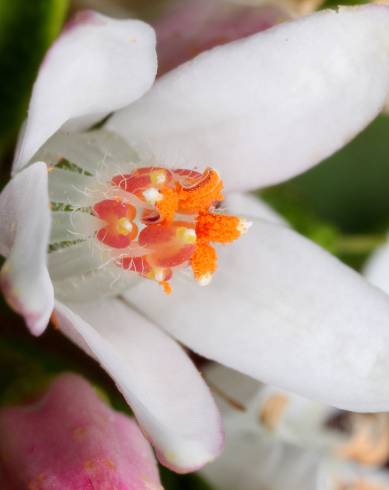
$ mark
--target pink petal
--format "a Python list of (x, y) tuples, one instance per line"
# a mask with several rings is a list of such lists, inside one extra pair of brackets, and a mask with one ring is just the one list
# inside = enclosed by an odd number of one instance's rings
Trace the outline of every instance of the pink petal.
[(224, 0), (184, 0), (173, 5), (163, 18), (154, 25), (157, 36), (158, 68), (158, 74), (161, 75), (194, 57), (198, 54), (217, 45), (221, 45), (266, 29), (286, 19), (286, 15), (279, 8), (266, 6), (236, 5)]
[(188, 357), (176, 342), (117, 298), (88, 304), (72, 304), (71, 309), (67, 306), (57, 303), (56, 316), (59, 328), (78, 345), (98, 361), (111, 376), (133, 410), (140, 424), (157, 448), (159, 457), (162, 463), (178, 472), (193, 471), (216, 457), (222, 449), (223, 437), (219, 415), (208, 388)]
[(33, 405), (2, 409), (0, 413), (0, 456), (5, 478), (9, 479), (7, 490), (23, 488), (46, 490), (62, 490), (67, 489), (78, 490), (162, 490), (152, 450), (134, 421), (126, 416), (112, 410), (102, 402), (92, 387), (78, 375), (66, 374), (56, 379), (45, 396)]

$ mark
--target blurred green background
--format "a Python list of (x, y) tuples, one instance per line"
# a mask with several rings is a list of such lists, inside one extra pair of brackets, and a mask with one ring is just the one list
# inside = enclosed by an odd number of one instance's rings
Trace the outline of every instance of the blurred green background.
[[(370, 252), (382, 242), (389, 227), (389, 117), (381, 114), (368, 128), (346, 147), (314, 169), (284, 184), (263, 191), (262, 196), (291, 222), (297, 230), (323, 246), (358, 270)], [(76, 0), (70, 3), (66, 0), (36, 0), (29, 2), (22, 0), (0, 0), (0, 105), (1, 109), (0, 138), (1, 186), (6, 183), (18, 130), (26, 114), (29, 96), (39, 65), (52, 41), (58, 34), (66, 18), (79, 9), (92, 8), (117, 16), (135, 16), (151, 21), (161, 15), (168, 1), (120, 0)], [(39, 341), (28, 336), (20, 319), (1, 304), (0, 312), (0, 402), (8, 403), (28, 397), (31, 391), (44, 384), (49, 376), (68, 368), (83, 373), (106, 393), (115, 407), (128, 412), (126, 405), (105, 373), (93, 362), (55, 331), (50, 329)], [(196, 476), (179, 476), (163, 470), (165, 489), (205, 489), (210, 488)]]

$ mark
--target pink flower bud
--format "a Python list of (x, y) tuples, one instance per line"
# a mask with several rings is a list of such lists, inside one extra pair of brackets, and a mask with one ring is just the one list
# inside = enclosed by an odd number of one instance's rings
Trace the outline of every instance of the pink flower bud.
[(158, 52), (158, 74), (161, 75), (200, 53), (217, 45), (224, 44), (269, 28), (288, 17), (280, 8), (273, 6), (255, 6), (234, 4), (224, 0), (185, 0), (177, 3), (166, 15), (154, 25), (157, 33), (158, 42), (157, 46)]
[(97, 395), (94, 389), (79, 375), (65, 374), (57, 378), (52, 384), (46, 395), (32, 405), (0, 409), (0, 459), (1, 463), (0, 488), (6, 490), (28, 489), (33, 490), (161, 490), (158, 472), (152, 451), (134, 420), (109, 408)]

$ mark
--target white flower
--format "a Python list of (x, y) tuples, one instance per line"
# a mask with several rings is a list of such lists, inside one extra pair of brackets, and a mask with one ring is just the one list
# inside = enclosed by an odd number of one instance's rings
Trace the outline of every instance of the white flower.
[[(53, 311), (59, 328), (105, 368), (116, 382), (146, 432), (157, 447), (162, 462), (182, 472), (201, 466), (218, 454), (223, 443), (219, 416), (207, 386), (175, 339), (199, 353), (255, 377), (316, 399), (354, 410), (381, 410), (389, 407), (388, 357), (389, 333), (389, 302), (386, 296), (328, 254), (277, 221), (269, 210), (248, 195), (229, 193), (226, 204), (235, 213), (257, 220), (246, 236), (220, 253), (220, 264), (211, 284), (202, 288), (184, 274), (175, 273), (173, 294), (166, 297), (154, 283), (116, 265), (114, 251), (105, 249), (99, 214), (90, 212), (91, 207), (112, 196), (112, 178), (139, 167), (204, 169), (209, 165), (217, 167), (228, 191), (243, 191), (281, 181), (306, 170), (342, 146), (378, 114), (387, 99), (389, 84), (389, 9), (378, 5), (321, 12), (206, 52), (160, 78), (151, 89), (156, 71), (155, 37), (151, 28), (141, 22), (113, 20), (91, 12), (76, 18), (49, 51), (34, 86), (29, 112), (14, 164), (14, 176), (0, 196), (0, 251), (7, 259), (1, 272), (1, 286), (10, 305), (24, 316), (32, 333), (41, 334)], [(131, 234), (137, 224), (129, 211), (117, 225), (124, 236)], [(118, 111), (101, 129), (91, 133), (79, 132), (113, 111)], [(158, 205), (158, 190), (142, 194), (141, 204)], [(194, 233), (182, 230), (177, 234), (190, 243)], [(153, 270), (156, 280), (166, 279), (163, 270)], [(59, 242), (70, 246), (56, 250), (47, 244)], [(60, 201), (71, 208), (53, 206), (50, 212), (48, 203)], [(57, 298), (54, 308), (53, 283)]]
[(217, 398), (224, 417), (226, 436), (226, 446), (221, 458), (202, 469), (203, 475), (217, 488), (225, 490), (255, 490), (269, 488), (276, 490), (389, 490), (389, 472), (384, 468), (389, 456), (389, 414), (360, 414), (338, 411), (333, 408), (269, 386), (262, 386), (249, 378), (220, 366), (212, 366), (206, 370), (206, 378), (223, 394), (223, 398)]
[(364, 274), (367, 279), (374, 285), (382, 289), (385, 293), (389, 294), (389, 237), (387, 237), (386, 242), (377, 249), (369, 258), (364, 268)]

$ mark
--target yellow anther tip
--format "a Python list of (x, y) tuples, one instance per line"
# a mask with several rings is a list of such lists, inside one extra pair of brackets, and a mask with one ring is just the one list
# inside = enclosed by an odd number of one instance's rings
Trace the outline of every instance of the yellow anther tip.
[(212, 279), (213, 275), (210, 273), (206, 273), (197, 278), (197, 281), (200, 286), (205, 286), (209, 285)]
[(161, 171), (155, 171), (151, 173), (150, 178), (152, 184), (155, 185), (160, 185), (165, 183), (166, 181), (166, 176), (165, 172)]
[(153, 271), (152, 276), (153, 274), (153, 280), (154, 278), (157, 282), (161, 282), (164, 281), (166, 275), (165, 274), (165, 270), (162, 268), (155, 268)]
[(124, 218), (120, 218), (118, 221), (117, 229), (119, 234), (127, 236), (132, 230), (133, 228), (133, 226), (131, 222), (128, 218), (122, 217)]
[(177, 230), (176, 235), (180, 240), (181, 241), (186, 244), (195, 244), (196, 242), (196, 233), (194, 229), (190, 228), (182, 227), (178, 227)]
[(143, 196), (148, 204), (153, 205), (163, 199), (163, 195), (156, 188), (152, 187), (147, 189), (147, 190), (143, 192)]
[(247, 233), (250, 228), (251, 228), (253, 224), (254, 223), (243, 218), (240, 218), (239, 221), (237, 228), (238, 232), (242, 235)]

